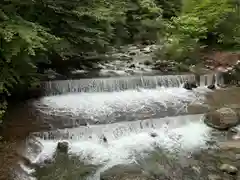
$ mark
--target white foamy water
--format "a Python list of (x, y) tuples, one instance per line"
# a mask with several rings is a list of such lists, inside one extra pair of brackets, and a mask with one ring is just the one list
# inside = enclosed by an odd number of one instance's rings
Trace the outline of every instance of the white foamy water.
[[(61, 95), (44, 97), (39, 101), (35, 104), (42, 109), (44, 113), (56, 114), (59, 113), (70, 113), (74, 116), (78, 116), (80, 115), (84, 118), (90, 118), (94, 120), (101, 116), (101, 117), (105, 117), (109, 116), (115, 112), (123, 112), (132, 113), (140, 111), (147, 109), (153, 114), (157, 111), (161, 110), (162, 111), (168, 108), (179, 108), (183, 105), (193, 102), (202, 102), (204, 98), (203, 94), (211, 90), (206, 88), (202, 87), (196, 89), (192, 91), (189, 91), (183, 88), (166, 88), (148, 89), (130, 90), (119, 92), (113, 92), (91, 93), (73, 93)], [(49, 107), (44, 109), (42, 107), (44, 105)]]
[[(147, 155), (149, 152), (154, 151), (156, 147), (164, 148), (170, 151), (174, 151), (179, 152), (184, 151), (193, 151), (196, 149), (208, 147), (206, 145), (206, 141), (210, 139), (210, 134), (209, 136), (210, 129), (204, 124), (200, 121), (201, 115), (192, 115), (191, 117), (189, 116), (186, 122), (181, 125), (162, 124), (162, 127), (152, 128), (145, 128), (140, 131), (122, 133), (122, 135), (115, 138), (108, 138), (108, 142), (104, 143), (95, 139), (81, 139), (69, 140), (70, 146), (70, 153), (76, 154), (82, 159), (94, 164), (109, 164), (113, 165), (122, 164), (127, 164), (135, 161), (135, 158), (140, 155), (143, 156)], [(52, 157), (55, 151), (57, 144), (59, 140), (47, 140), (39, 139), (43, 146), (44, 147), (42, 151), (39, 155), (34, 161), (37, 162)], [(155, 132), (157, 135), (157, 137), (151, 137), (149, 132)], [(92, 131), (92, 136), (93, 136), (95, 131)]]

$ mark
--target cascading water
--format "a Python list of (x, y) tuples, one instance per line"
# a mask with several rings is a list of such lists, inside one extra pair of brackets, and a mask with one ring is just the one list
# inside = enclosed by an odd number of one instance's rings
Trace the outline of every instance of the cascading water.
[[(200, 120), (203, 115), (192, 115), (178, 116), (187, 112), (186, 107), (190, 104), (202, 103), (204, 99), (204, 94), (208, 91), (212, 91), (203, 86), (209, 85), (214, 83), (214, 75), (205, 75), (200, 77), (200, 87), (191, 91), (185, 89), (181, 87), (184, 82), (195, 80), (195, 75), (129, 77), (97, 79), (88, 79), (61, 81), (45, 82), (43, 85), (47, 96), (40, 99), (34, 102), (35, 106), (44, 120), (51, 125), (52, 130), (47, 132), (35, 133), (33, 135), (42, 146), (41, 151), (38, 155), (24, 153), (28, 158), (35, 162), (39, 162), (52, 157), (56, 148), (56, 145), (59, 140), (68, 140), (70, 143), (70, 153), (77, 155), (84, 162), (101, 166), (99, 173), (113, 166), (120, 164), (129, 164), (135, 162), (137, 155), (147, 156), (157, 148), (164, 148), (170, 151), (192, 151), (196, 149), (207, 147), (205, 142), (210, 139), (209, 130)], [(154, 138), (150, 133), (155, 133)], [(35, 148), (28, 144), (29, 148)]]
[[(167, 75), (165, 76), (148, 76), (126, 77), (100, 78), (96, 79), (91, 79), (71, 80), (51, 81), (43, 83), (42, 85), (47, 95), (54, 95), (66, 93), (91, 92), (112, 92), (136, 89), (141, 88), (153, 89), (159, 87), (180, 87), (184, 82), (189, 81), (195, 81), (195, 75)], [(215, 76), (214, 74), (205, 75), (201, 76), (200, 80), (200, 84), (204, 86), (207, 85), (211, 85)]]

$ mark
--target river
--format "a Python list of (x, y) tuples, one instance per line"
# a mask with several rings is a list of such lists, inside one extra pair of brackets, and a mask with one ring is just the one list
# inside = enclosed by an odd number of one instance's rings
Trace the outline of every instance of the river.
[[(45, 180), (65, 180), (86, 179), (90, 180), (115, 179), (123, 180), (134, 179), (207, 179), (216, 174), (221, 176), (222, 172), (218, 168), (219, 160), (228, 153), (236, 155), (235, 151), (223, 153), (218, 150), (219, 142), (231, 141), (232, 134), (219, 132), (207, 127), (202, 121), (202, 114), (208, 110), (207, 106), (220, 106), (228, 104), (237, 104), (240, 99), (238, 88), (211, 91), (205, 87), (212, 83), (213, 75), (208, 75), (201, 78), (199, 87), (191, 91), (182, 88), (182, 82), (196, 78), (191, 75), (160, 76), (104, 78), (67, 81), (56, 81), (44, 83), (45, 97), (18, 104), (12, 107), (7, 114), (7, 123), (3, 133), (5, 144), (2, 144), (1, 152), (1, 179), (12, 179), (26, 180), (30, 179)], [(55, 156), (55, 151), (58, 142), (64, 140), (69, 142), (69, 155)], [(34, 169), (27, 165), (22, 156), (30, 161), (40, 163), (55, 157), (55, 161)], [(228, 178), (236, 178), (236, 176), (230, 176), (222, 174)]]

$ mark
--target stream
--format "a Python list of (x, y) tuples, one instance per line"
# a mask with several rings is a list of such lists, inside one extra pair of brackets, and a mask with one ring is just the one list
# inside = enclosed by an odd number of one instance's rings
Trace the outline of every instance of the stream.
[[(216, 180), (220, 178), (227, 179), (238, 179), (238, 176), (225, 174), (218, 168), (223, 163), (232, 163), (239, 168), (240, 164), (236, 156), (240, 151), (229, 147), (229, 141), (240, 148), (239, 141), (232, 141), (233, 132), (219, 132), (209, 127), (202, 122), (203, 114), (208, 111), (208, 107), (218, 103), (214, 95), (210, 99), (209, 94), (218, 94), (214, 91), (223, 91), (219, 88), (215, 90), (210, 90), (206, 86), (211, 85), (215, 77), (214, 73), (200, 76), (199, 87), (192, 90), (182, 89), (182, 84), (186, 81), (196, 80), (194, 75), (143, 76), (87, 79), (76, 80), (50, 81), (42, 84), (45, 91), (45, 97), (25, 102), (10, 110), (7, 117), (10, 119), (7, 130), (4, 134), (8, 144), (14, 148), (15, 156), (11, 154), (13, 150), (7, 150), (7, 146), (2, 149), (3, 153), (8, 154), (1, 169), (7, 171), (11, 178), (18, 180), (107, 180), (116, 179), (123, 180), (178, 179), (189, 180), (202, 179)], [(62, 154), (56, 153), (57, 144), (65, 140), (68, 144), (68, 153)], [(237, 96), (232, 96), (230, 92), (237, 94), (238, 89), (233, 91), (225, 89), (224, 96), (229, 101), (231, 95), (234, 101), (228, 103), (238, 103)], [(218, 98), (221, 102), (221, 93)], [(16, 157), (13, 161), (10, 157)], [(32, 168), (32, 164), (38, 165)]]

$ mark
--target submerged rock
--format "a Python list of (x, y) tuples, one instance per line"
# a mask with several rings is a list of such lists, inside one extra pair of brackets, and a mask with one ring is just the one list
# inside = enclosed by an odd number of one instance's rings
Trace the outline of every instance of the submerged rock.
[(212, 85), (208, 85), (207, 88), (212, 90), (217, 88), (216, 87), (213, 83)]
[(227, 164), (223, 164), (220, 166), (220, 170), (229, 174), (236, 174), (238, 171), (238, 169), (234, 166)]
[(220, 109), (212, 111), (209, 112), (205, 114), (205, 116), (204, 120), (205, 124), (213, 128), (220, 130), (227, 130), (235, 126), (239, 123), (239, 117), (238, 115), (233, 109), (229, 108), (220, 108)]
[(157, 133), (153, 132), (151, 132), (150, 135), (152, 137), (157, 137), (159, 135)]
[(195, 88), (197, 88), (196, 82), (186, 82), (183, 84), (183, 88), (188, 89), (186, 90), (191, 90)]
[(67, 154), (68, 152), (69, 147), (69, 143), (66, 141), (60, 141), (62, 142), (58, 142), (56, 152), (59, 153), (63, 153)]

